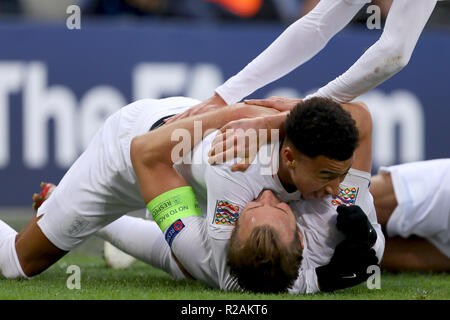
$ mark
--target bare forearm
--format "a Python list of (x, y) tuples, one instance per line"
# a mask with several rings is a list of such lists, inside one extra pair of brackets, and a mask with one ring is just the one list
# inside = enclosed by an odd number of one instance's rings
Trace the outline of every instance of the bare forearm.
[(280, 130), (280, 137), (284, 136), (284, 124), (288, 114), (289, 114), (289, 111), (285, 111), (276, 115), (266, 116), (265, 118), (266, 126), (269, 130), (276, 129)]
[[(134, 146), (133, 150), (138, 150), (134, 156), (141, 162), (149, 166), (153, 166), (159, 163), (164, 163), (171, 166), (178, 160), (180, 156), (184, 156), (183, 152), (191, 150), (203, 137), (206, 131), (217, 129), (229, 122), (240, 118), (242, 113), (242, 108), (232, 106), (228, 106), (215, 111), (183, 119), (161, 127), (155, 130), (134, 138), (132, 142)], [(176, 146), (183, 144), (183, 147), (178, 155), (178, 159), (174, 159), (172, 152)]]

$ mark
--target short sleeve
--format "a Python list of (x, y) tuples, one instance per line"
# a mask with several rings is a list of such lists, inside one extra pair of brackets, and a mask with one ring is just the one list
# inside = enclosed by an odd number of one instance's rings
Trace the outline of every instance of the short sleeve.
[(373, 247), (380, 263), (383, 256), (385, 245), (385, 239), (382, 231), (381, 226), (378, 222), (375, 208), (373, 198), (369, 190), (371, 175), (367, 172), (351, 169), (345, 180), (340, 187), (340, 195), (336, 198), (333, 199), (338, 202), (343, 202), (344, 205), (346, 201), (350, 204), (358, 205), (366, 214), (370, 222), (377, 233), (377, 241)]
[(227, 264), (228, 243), (239, 216), (246, 204), (254, 199), (253, 193), (247, 188), (244, 180), (239, 183), (229, 176), (220, 174), (216, 168), (210, 168), (206, 176), (207, 196), (207, 211), (206, 220), (207, 230), (210, 241), (213, 258), (218, 273), (220, 288), (226, 290), (236, 290), (238, 287), (235, 279), (230, 274)]

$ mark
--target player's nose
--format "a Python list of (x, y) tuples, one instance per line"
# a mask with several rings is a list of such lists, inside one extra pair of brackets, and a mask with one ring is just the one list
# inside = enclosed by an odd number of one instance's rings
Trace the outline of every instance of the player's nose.
[(339, 194), (339, 182), (337, 179), (337, 181), (326, 186), (325, 189), (326, 194), (328, 194), (332, 196), (338, 196)]
[(260, 201), (265, 205), (275, 205), (279, 203), (280, 202), (279, 200), (271, 190), (263, 190), (260, 195), (259, 200)]

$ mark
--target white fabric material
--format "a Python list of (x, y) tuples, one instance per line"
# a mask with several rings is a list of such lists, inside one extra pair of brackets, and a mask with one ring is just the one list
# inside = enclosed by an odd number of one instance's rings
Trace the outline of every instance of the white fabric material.
[[(300, 276), (296, 281), (290, 293), (311, 293), (318, 292), (317, 276), (314, 271), (316, 267), (328, 264), (334, 252), (336, 245), (341, 242), (344, 238), (343, 234), (337, 230), (336, 225), (337, 211), (336, 213), (337, 204), (333, 204), (333, 198), (329, 196), (324, 199), (311, 201), (297, 201), (291, 204), (291, 207), (296, 214), (298, 224), (303, 236), (303, 241), (306, 245), (303, 252), (303, 259), (300, 271)], [(378, 224), (372, 196), (369, 191), (370, 174), (352, 168), (341, 185), (343, 192), (356, 188), (356, 198), (353, 204), (360, 206), (367, 216), (377, 233), (377, 240), (373, 248), (380, 263), (384, 252), (385, 241), (380, 224)]]
[(323, 49), (331, 38), (346, 26), (367, 1), (359, 0), (321, 0), (311, 12), (289, 26), (272, 44), (241, 71), (215, 90), (224, 100), (228, 104), (236, 103), (258, 89), (278, 79), (287, 74), (310, 59)]
[(178, 260), (189, 273), (194, 278), (214, 288), (220, 288), (219, 279), (216, 266), (212, 258), (213, 250), (211, 247), (206, 228), (206, 221), (204, 217), (195, 216), (191, 216), (181, 219), (185, 226), (175, 238), (172, 243), (172, 250)]
[[(322, 0), (313, 10), (287, 28), (272, 44), (241, 71), (215, 90), (228, 104), (236, 103), (258, 89), (284, 76), (310, 59), (323, 49), (331, 38), (346, 26), (361, 8), (370, 0)], [(395, 0), (388, 14), (383, 33), (379, 40), (373, 45), (343, 74), (305, 99), (318, 96), (331, 98), (339, 102), (348, 102), (384, 82), (402, 69), (409, 61), (420, 35), (428, 20), (436, 4), (436, 0)]]
[(38, 216), (45, 214), (37, 223), (48, 239), (56, 246), (62, 250), (69, 251), (73, 249), (89, 236), (108, 224), (117, 219), (125, 213), (145, 208), (145, 204), (141, 196), (138, 184), (132, 166), (130, 156), (130, 144), (133, 137), (148, 131), (153, 123), (165, 116), (178, 113), (199, 102), (193, 99), (179, 97), (157, 100), (145, 99), (132, 103), (110, 116), (96, 134), (88, 147), (67, 172), (58, 185), (51, 196), (38, 210)]
[(165, 271), (176, 279), (184, 279), (185, 277), (172, 255), (170, 248), (165, 239), (164, 235), (157, 224), (153, 221), (145, 220), (141, 218), (127, 216), (123, 216), (100, 230), (95, 234), (104, 240), (109, 242), (119, 249), (134, 257), (155, 267)]
[(0, 273), (7, 279), (28, 278), (23, 271), (19, 261), (15, 247), (15, 240), (17, 232), (5, 223), (0, 220)]
[[(197, 104), (197, 100), (182, 98), (171, 98), (159, 100), (140, 100), (125, 107), (110, 117), (96, 135), (87, 149), (74, 164), (60, 182), (52, 195), (38, 210), (38, 215), (44, 214), (38, 223), (42, 231), (53, 244), (63, 250), (71, 250), (86, 238), (126, 213), (145, 208), (132, 167), (129, 152), (131, 140), (134, 136), (147, 132), (154, 122), (167, 115), (182, 112), (190, 106)], [(214, 224), (215, 207), (218, 200), (226, 200), (237, 204), (241, 209), (250, 201), (256, 198), (263, 189), (271, 189), (283, 201), (290, 202), (300, 199), (299, 191), (291, 193), (285, 191), (276, 174), (278, 166), (278, 144), (267, 145), (261, 148), (256, 161), (259, 164), (251, 166), (245, 173), (231, 173), (231, 164), (211, 166), (207, 163), (207, 154), (215, 135), (213, 132), (195, 147), (191, 155), (192, 164), (181, 164), (174, 167), (194, 189), (201, 208), (206, 215), (206, 219), (199, 217), (182, 218), (185, 227), (172, 241), (172, 251), (186, 269), (196, 278), (212, 286), (227, 290), (239, 290), (236, 279), (230, 276), (226, 261), (227, 243), (233, 227)], [(311, 261), (306, 269), (300, 270), (299, 288), (296, 293), (317, 292), (317, 278), (314, 271), (316, 261), (306, 251), (303, 261)], [(323, 256), (323, 261), (332, 257), (330, 253), (336, 244), (331, 232), (321, 244), (325, 247), (324, 254), (314, 251), (315, 255)], [(166, 270), (173, 271), (172, 266), (167, 266), (167, 250), (161, 250), (160, 263), (148, 257), (150, 263), (161, 264)], [(112, 231), (108, 236), (107, 241), (120, 246), (121, 239), (115, 239)], [(335, 213), (335, 208), (324, 205), (329, 199), (324, 199), (318, 210), (327, 209)], [(368, 187), (368, 179), (359, 187), (361, 194), (359, 201), (363, 201), (363, 189)], [(103, 230), (115, 229), (114, 223)], [(144, 251), (136, 252), (137, 248), (132, 249), (138, 255), (143, 255)], [(356, 183), (346, 179), (346, 183), (355, 184), (359, 181), (356, 177)], [(303, 232), (303, 225), (299, 222), (299, 227)], [(322, 215), (310, 215), (315, 216), (320, 220)], [(363, 207), (369, 215), (371, 211)], [(136, 248), (139, 241), (137, 235)], [(352, 171), (349, 176), (356, 174)], [(321, 224), (317, 222), (318, 229)]]
[[(126, 217), (116, 220), (128, 212), (144, 211), (145, 207), (132, 166), (129, 154), (131, 140), (134, 136), (146, 133), (155, 122), (165, 116), (180, 113), (200, 102), (197, 100), (179, 97), (156, 100), (140, 100), (125, 107), (107, 119), (103, 127), (99, 130), (86, 150), (69, 170), (55, 189), (52, 195), (38, 210), (38, 216), (43, 215), (38, 223), (44, 234), (54, 245), (63, 250), (69, 251), (81, 243), (89, 236), (98, 231), (98, 235), (127, 253), (154, 266), (159, 267), (178, 278), (182, 277), (179, 268), (175, 265), (164, 236), (154, 222)], [(189, 273), (197, 279), (213, 287), (219, 287), (214, 262), (209, 256), (211, 252), (208, 245), (205, 220), (200, 217), (188, 217), (182, 219), (186, 226), (175, 238), (172, 245), (178, 259)], [(194, 189), (200, 202), (200, 207), (205, 211), (205, 190), (193, 182)]]
[(379, 40), (374, 44), (344, 73), (314, 93), (306, 97), (305, 100), (317, 96), (331, 98), (339, 102), (348, 102), (384, 82), (402, 69), (408, 63), (420, 36), (436, 4), (436, 0), (394, 0), (387, 17), (383, 33)]
[[(194, 148), (192, 158), (191, 174), (182, 174), (192, 185), (203, 185), (208, 192), (206, 221), (211, 244), (212, 253), (218, 273), (220, 288), (227, 290), (235, 290), (239, 288), (235, 279), (230, 275), (226, 260), (229, 241), (234, 225), (215, 224), (216, 206), (219, 201), (227, 201), (235, 207), (240, 213), (247, 203), (255, 199), (263, 189), (271, 189), (281, 201), (288, 202), (297, 216), (297, 223), (304, 237), (304, 243), (305, 247), (300, 275), (290, 293), (313, 293), (318, 291), (317, 278), (314, 268), (329, 263), (335, 247), (344, 237), (335, 227), (335, 221), (337, 214), (335, 206), (331, 204), (331, 197), (316, 201), (308, 201), (300, 200), (300, 192), (288, 193), (283, 187), (277, 176), (278, 145), (267, 145), (262, 147), (255, 162), (244, 172), (231, 172), (231, 162), (223, 165), (211, 166), (206, 163), (208, 151), (215, 134), (205, 137), (202, 144)], [(351, 169), (341, 187), (354, 187), (358, 189), (357, 199), (355, 203), (361, 206), (368, 216), (378, 235), (378, 239), (374, 248), (380, 261), (384, 251), (384, 238), (377, 220), (372, 198), (368, 190), (370, 178), (370, 174)]]
[(398, 205), (392, 214), (387, 224), (387, 232), (389, 236), (400, 236), (406, 238), (412, 235), (415, 235), (426, 238), (444, 254), (450, 259), (450, 159), (439, 159), (435, 160), (408, 163), (389, 167), (383, 167), (378, 171), (381, 173), (390, 172)]
[[(266, 168), (262, 168), (261, 163), (266, 163), (261, 157), (257, 157), (254, 164), (259, 164), (250, 166), (245, 172), (231, 172), (231, 163), (218, 166), (209, 166), (204, 173), (204, 177), (208, 192), (208, 204), (207, 215), (208, 231), (211, 241), (215, 263), (219, 269), (219, 278), (222, 289), (229, 290), (235, 290), (237, 285), (236, 281), (230, 274), (229, 268), (226, 263), (228, 248), (228, 243), (234, 226), (219, 224), (214, 223), (216, 211), (216, 204), (220, 201), (228, 201), (234, 206), (239, 208), (239, 215), (247, 203), (256, 199), (263, 189), (271, 189), (280, 200), (287, 202), (300, 199), (300, 194), (298, 191), (291, 193), (287, 192), (281, 184), (276, 173), (276, 169), (272, 172), (261, 174)], [(274, 154), (274, 158), (278, 160), (278, 152), (271, 152), (279, 149), (272, 145), (265, 145), (260, 150), (258, 155), (270, 155)], [(269, 161), (269, 167), (272, 162), (273, 161)]]
[[(44, 234), (54, 245), (63, 250), (69, 251), (81, 243), (89, 236), (98, 231), (98, 235), (125, 252), (154, 266), (161, 268), (177, 278), (184, 277), (170, 253), (170, 249), (162, 233), (155, 222), (129, 217), (118, 218), (129, 212), (145, 211), (145, 207), (132, 166), (129, 154), (129, 147), (133, 137), (147, 132), (155, 122), (165, 116), (180, 113), (200, 102), (193, 99), (177, 97), (158, 100), (140, 100), (125, 107), (110, 117), (96, 135), (86, 150), (68, 171), (56, 188), (51, 197), (38, 209), (38, 216), (44, 215), (38, 223)], [(200, 217), (188, 217), (182, 219), (186, 226), (174, 239), (172, 247), (178, 259), (189, 273), (197, 279), (213, 287), (219, 287), (214, 262), (210, 257), (211, 253), (207, 239), (205, 220)], [(201, 186), (192, 182), (202, 210), (207, 209), (204, 201), (206, 192)]]

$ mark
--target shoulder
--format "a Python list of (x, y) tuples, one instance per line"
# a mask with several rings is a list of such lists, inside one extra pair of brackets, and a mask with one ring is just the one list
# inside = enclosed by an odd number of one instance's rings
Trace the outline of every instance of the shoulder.
[(364, 102), (360, 101), (355, 101), (357, 102), (345, 103), (341, 104), (343, 108), (347, 111), (351, 113), (352, 117), (356, 120), (362, 120), (371, 121), (371, 115), (370, 111), (368, 107)]
[(215, 184), (219, 181), (227, 183), (230, 185), (235, 185), (239, 189), (246, 189), (252, 193), (258, 190), (263, 187), (264, 182), (261, 173), (261, 167), (258, 163), (254, 162), (246, 171), (232, 171), (232, 165), (241, 160), (237, 159), (234, 159), (227, 162), (220, 164), (212, 165), (208, 164), (205, 169), (206, 169), (206, 177), (210, 185)]

